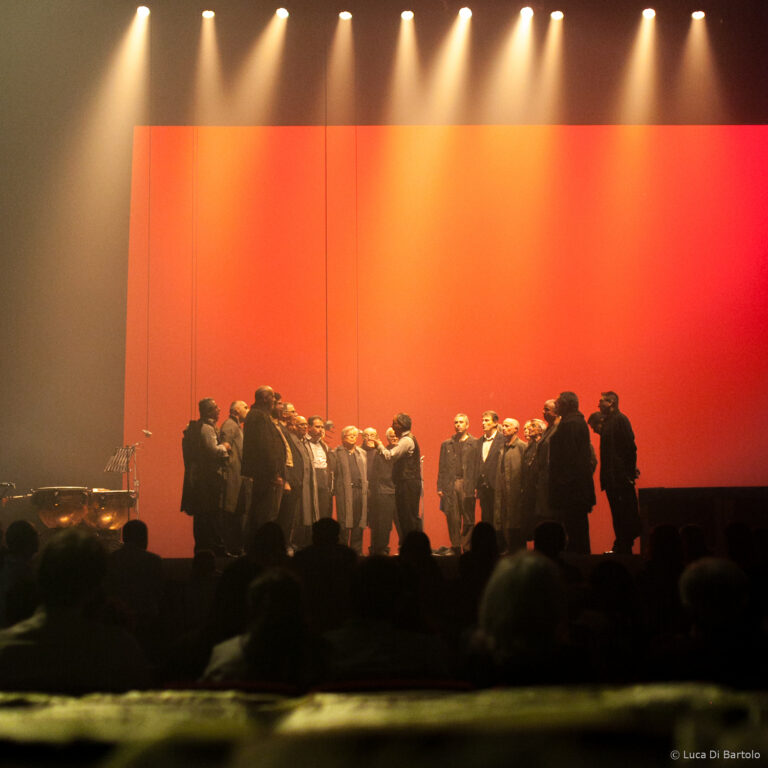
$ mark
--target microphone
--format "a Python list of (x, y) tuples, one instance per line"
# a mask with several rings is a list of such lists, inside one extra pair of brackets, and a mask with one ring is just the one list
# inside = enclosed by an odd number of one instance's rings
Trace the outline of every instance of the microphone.
[(326, 431), (333, 431), (334, 427), (335, 426), (333, 421), (329, 420), (325, 422), (324, 427)]
[(7, 488), (14, 489), (16, 488), (15, 483), (11, 482), (0, 482), (0, 488)]
[(142, 431), (146, 438), (147, 437), (151, 437), (153, 433), (149, 430), (147, 429), (143, 429)]

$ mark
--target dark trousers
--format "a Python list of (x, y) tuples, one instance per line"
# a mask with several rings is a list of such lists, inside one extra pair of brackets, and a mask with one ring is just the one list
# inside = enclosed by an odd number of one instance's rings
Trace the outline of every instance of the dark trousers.
[(359, 555), (362, 555), (362, 551), (363, 529), (360, 524), (362, 518), (363, 504), (362, 489), (357, 487), (352, 487), (352, 517), (351, 522), (348, 516), (345, 524), (352, 523), (351, 527), (342, 527), (341, 533), (342, 543), (348, 546)]
[(277, 521), (281, 528), (285, 539), (286, 545), (292, 545), (293, 541), (294, 529), (302, 496), (302, 490), (301, 486), (292, 486), (291, 490), (283, 493), (280, 504)]
[(212, 508), (196, 512), (193, 516), (193, 525), (194, 547), (195, 552), (206, 550), (212, 551), (215, 555), (220, 556), (224, 554), (224, 543), (221, 536), (221, 512), (217, 509)]
[(419, 506), (421, 494), (421, 483), (417, 481), (403, 481), (397, 483), (395, 487), (395, 497), (396, 515), (399, 520), (401, 541), (413, 530), (421, 530), (421, 525), (419, 517)]
[(245, 523), (245, 537), (246, 551), (252, 546), (256, 533), (262, 525), (268, 522), (277, 522), (282, 494), (282, 486), (270, 485), (263, 489), (253, 489), (251, 507)]
[(611, 512), (615, 537), (612, 551), (623, 554), (630, 554), (635, 539), (640, 533), (640, 523), (637, 494), (633, 483), (628, 482), (624, 484), (606, 487), (606, 492)]
[(370, 555), (390, 555), (389, 541), (395, 515), (395, 494), (376, 494), (369, 496), (369, 524), (371, 532), (371, 538)]
[(242, 513), (222, 511), (221, 516), (221, 534), (225, 548), (230, 553), (237, 554), (243, 551), (244, 547), (244, 517)]
[(580, 554), (591, 554), (589, 527), (589, 514), (590, 508), (565, 508), (553, 510), (553, 516), (562, 523), (565, 529), (568, 539), (565, 551)]
[(478, 497), (481, 509), (481, 518), (482, 522), (487, 523), (493, 526), (494, 520), (494, 513), (495, 491), (487, 482), (481, 481), (478, 487)]
[(318, 501), (318, 519), (325, 518), (333, 517), (333, 501), (330, 487), (329, 474), (327, 469), (315, 469), (316, 477)]
[(443, 510), (446, 516), (448, 530), (451, 547), (455, 550), (469, 551), (471, 538), (475, 523), (475, 509), (476, 499), (472, 496), (466, 497), (463, 478), (456, 478), (453, 489), (449, 492), (442, 494)]

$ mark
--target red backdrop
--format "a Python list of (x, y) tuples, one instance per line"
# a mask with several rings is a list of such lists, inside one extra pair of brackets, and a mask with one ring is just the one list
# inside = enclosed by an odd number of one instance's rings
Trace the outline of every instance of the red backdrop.
[[(126, 351), (125, 441), (144, 440), (139, 454), (142, 516), (150, 524), (151, 548), (166, 556), (189, 556), (192, 549), (191, 521), (178, 511), (182, 473), (180, 433), (202, 396), (214, 396), (225, 411), (231, 399), (250, 400), (257, 385), (270, 383), (305, 415), (326, 414), (340, 426), (350, 423), (384, 429), (399, 409), (411, 413), (425, 459), (425, 528), (435, 546), (449, 543), (435, 488), (439, 443), (451, 434), (454, 413), (467, 411), (475, 435), (486, 407), (523, 421), (540, 414), (542, 401), (567, 388), (579, 394), (585, 414), (595, 410), (601, 389), (615, 389), (636, 431), (643, 486), (751, 485), (768, 483), (768, 410), (760, 407), (768, 380), (768, 126), (393, 126), (309, 127), (140, 127), (135, 132)], [(593, 552), (609, 548), (613, 536), (603, 495), (591, 517)]]

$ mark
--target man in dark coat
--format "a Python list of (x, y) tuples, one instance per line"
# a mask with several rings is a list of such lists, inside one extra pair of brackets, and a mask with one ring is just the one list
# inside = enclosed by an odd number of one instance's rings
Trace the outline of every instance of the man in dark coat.
[(359, 433), (356, 426), (347, 426), (342, 431), (342, 444), (335, 449), (336, 460), (335, 464), (334, 493), (336, 500), (337, 519), (341, 528), (341, 542), (354, 550), (358, 555), (362, 555), (363, 532), (368, 523), (368, 486), (366, 452), (356, 445)]
[(292, 403), (285, 403), (282, 409), (278, 426), (286, 442), (291, 458), (290, 465), (286, 466), (286, 483), (281, 500), (278, 517), (278, 522), (283, 532), (287, 545), (296, 549), (298, 538), (293, 535), (299, 533), (298, 528), (301, 524), (300, 515), (300, 509), (302, 504), (306, 450), (299, 437), (295, 432), (296, 409)]
[(220, 441), (230, 444), (231, 448), (224, 469), (224, 490), (222, 504), (222, 534), (227, 551), (239, 555), (243, 549), (243, 529), (245, 513), (250, 508), (250, 498), (251, 482), (249, 478), (243, 478), (241, 474), (243, 442), (242, 425), (249, 411), (247, 404), (241, 400), (233, 402), (230, 406), (229, 417), (222, 423), (219, 434)]
[(495, 411), (487, 410), (482, 415), (483, 437), (478, 439), (476, 450), (477, 473), (476, 482), (477, 494), (481, 509), (481, 520), (493, 525), (496, 485), (498, 470), (498, 460), (504, 440), (503, 436), (499, 428), (499, 416)]
[(619, 409), (619, 397), (614, 391), (602, 392), (598, 407), (603, 417), (600, 433), (600, 479), (601, 489), (605, 491), (610, 505), (615, 537), (612, 552), (624, 554), (631, 554), (634, 539), (640, 534), (640, 523), (635, 485), (637, 474), (637, 450), (633, 431), (629, 420)]
[(220, 410), (213, 398), (203, 398), (199, 403), (200, 418), (189, 422), (182, 439), (182, 448), (185, 470), (182, 495), (181, 510), (193, 517), (194, 551), (210, 550), (220, 557), (226, 553), (221, 535), (221, 503), (223, 491), (223, 465), (227, 460), (231, 446), (226, 442), (220, 442), (217, 426)]
[(532, 535), (530, 522), (524, 519), (524, 513), (522, 493), (522, 480), (524, 461), (524, 455), (527, 444), (518, 437), (519, 423), (516, 419), (508, 418), (502, 422), (501, 430), (505, 441), (499, 456), (495, 498), (494, 525), (502, 551), (509, 554), (525, 548), (527, 539)]
[(256, 532), (265, 522), (276, 522), (284, 484), (286, 457), (285, 443), (270, 415), (275, 403), (275, 394), (270, 386), (260, 386), (255, 393), (255, 401), (245, 421), (243, 439), (242, 475), (252, 478), (252, 500), (245, 527), (246, 549), (252, 544)]
[(595, 503), (595, 496), (590, 446), (589, 429), (582, 413), (578, 410), (579, 402), (574, 392), (561, 392), (555, 403), (555, 409), (560, 420), (549, 442), (549, 475), (550, 505), (554, 517), (563, 523), (569, 538), (567, 551), (588, 554), (590, 550), (588, 515)]
[(369, 427), (363, 430), (363, 442), (362, 447), (366, 454), (366, 465), (368, 481), (368, 519), (371, 537), (369, 554), (387, 556), (390, 552), (390, 538), (395, 515), (395, 488), (392, 479), (392, 462), (385, 459), (376, 449), (378, 434), (376, 429)]
[(466, 414), (460, 413), (455, 416), (454, 423), (455, 434), (441, 444), (437, 481), (437, 492), (440, 499), (440, 508), (445, 515), (452, 549), (456, 555), (470, 550), (470, 542), (475, 522), (475, 493), (477, 457), (477, 439), (468, 433), (469, 420)]

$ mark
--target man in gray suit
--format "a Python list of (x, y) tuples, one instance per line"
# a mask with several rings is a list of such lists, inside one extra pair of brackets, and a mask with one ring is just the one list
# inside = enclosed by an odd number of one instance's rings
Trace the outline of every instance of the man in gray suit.
[(465, 413), (458, 413), (454, 419), (455, 434), (441, 444), (437, 481), (437, 491), (440, 498), (440, 508), (446, 517), (451, 547), (454, 553), (458, 555), (463, 550), (468, 552), (475, 523), (475, 488), (477, 460), (477, 439), (468, 433), (469, 419)]

